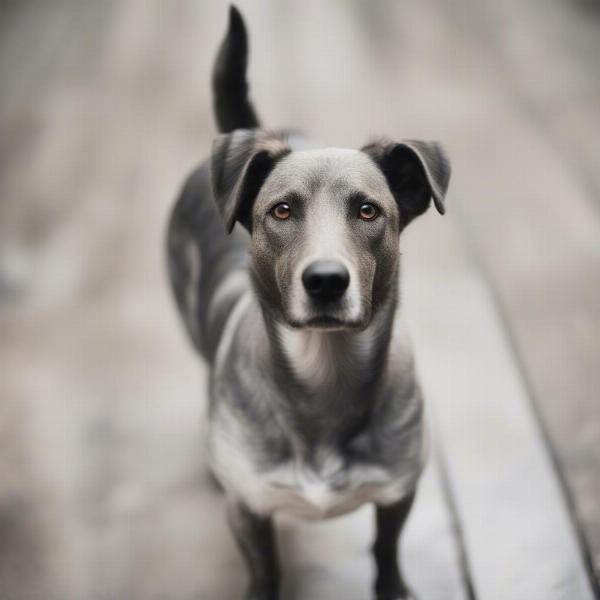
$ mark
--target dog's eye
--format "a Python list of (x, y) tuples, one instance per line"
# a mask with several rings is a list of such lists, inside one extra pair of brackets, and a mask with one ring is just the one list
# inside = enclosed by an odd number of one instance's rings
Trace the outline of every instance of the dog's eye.
[(359, 213), (359, 218), (366, 221), (370, 221), (374, 219), (378, 216), (379, 212), (376, 206), (370, 203), (364, 203), (360, 206)]
[(288, 203), (279, 203), (271, 209), (271, 213), (276, 219), (281, 220), (285, 220), (289, 218), (291, 212)]

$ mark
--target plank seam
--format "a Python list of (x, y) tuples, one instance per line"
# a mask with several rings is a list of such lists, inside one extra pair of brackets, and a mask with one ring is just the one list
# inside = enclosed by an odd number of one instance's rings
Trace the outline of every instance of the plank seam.
[(458, 555), (458, 565), (462, 581), (465, 588), (468, 600), (476, 600), (476, 596), (471, 574), (471, 569), (466, 548), (463, 529), (460, 520), (452, 483), (448, 470), (447, 465), (443, 457), (443, 439), (439, 432), (439, 428), (435, 422), (435, 416), (432, 416), (435, 435), (437, 440), (433, 450), (433, 459), (439, 473), (442, 494), (447, 504), (450, 520), (450, 524), (455, 537)]
[(459, 207), (455, 207), (457, 225), (462, 234), (466, 252), (488, 293), (493, 307), (498, 317), (502, 331), (512, 355), (515, 368), (522, 383), (525, 395), (532, 414), (533, 420), (541, 436), (541, 441), (546, 452), (558, 484), (560, 496), (568, 513), (568, 521), (572, 528), (591, 590), (596, 599), (600, 600), (600, 582), (598, 581), (590, 547), (587, 542), (582, 522), (579, 516), (576, 503), (563, 472), (561, 463), (557, 453), (552, 443), (552, 438), (542, 415), (541, 407), (534, 391), (534, 387), (527, 370), (526, 365), (503, 303), (497, 286), (489, 275), (476, 243), (474, 235), (463, 210)]

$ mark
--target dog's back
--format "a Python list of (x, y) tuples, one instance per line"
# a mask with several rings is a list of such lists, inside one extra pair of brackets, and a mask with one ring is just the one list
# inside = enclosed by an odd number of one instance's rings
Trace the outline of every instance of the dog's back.
[[(168, 229), (167, 249), (169, 274), (176, 301), (187, 330), (195, 346), (207, 360), (212, 361), (227, 317), (236, 302), (249, 286), (246, 264), (247, 255), (245, 234), (236, 229), (232, 235), (228, 235), (213, 199), (209, 162), (204, 162), (186, 180), (172, 213)], [(248, 97), (248, 86), (246, 80), (247, 56), (247, 35), (240, 13), (232, 6), (228, 31), (217, 57), (213, 74), (214, 109), (219, 132), (227, 133), (237, 129), (258, 127), (258, 119)]]

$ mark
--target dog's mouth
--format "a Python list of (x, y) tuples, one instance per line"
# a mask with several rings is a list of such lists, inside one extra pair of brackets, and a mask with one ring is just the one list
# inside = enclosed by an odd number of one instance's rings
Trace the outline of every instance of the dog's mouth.
[(327, 331), (356, 330), (364, 327), (362, 320), (348, 319), (341, 318), (333, 315), (324, 314), (312, 316), (304, 320), (295, 320), (297, 319), (288, 320), (288, 323), (292, 328), (297, 329)]
[(325, 315), (321, 316), (313, 317), (307, 320), (304, 326), (305, 329), (313, 329), (325, 331), (335, 331), (349, 328), (347, 322), (339, 318), (332, 316)]

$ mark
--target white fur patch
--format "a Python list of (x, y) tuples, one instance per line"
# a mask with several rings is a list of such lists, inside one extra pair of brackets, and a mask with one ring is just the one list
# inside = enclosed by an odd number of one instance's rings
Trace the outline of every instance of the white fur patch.
[(335, 342), (335, 336), (343, 335), (339, 333), (306, 329), (294, 329), (282, 324), (278, 324), (278, 332), (281, 340), (284, 353), (288, 359), (291, 367), (298, 379), (312, 387), (318, 388), (332, 381), (338, 372), (341, 363), (346, 368), (360, 368), (370, 355), (373, 344), (372, 332), (368, 329), (361, 332), (347, 333), (347, 342), (344, 348), (340, 348), (340, 344)]
[[(398, 501), (413, 490), (422, 467), (421, 459), (405, 466), (402, 476), (395, 475), (376, 465), (355, 465), (342, 471), (342, 458), (333, 450), (322, 449), (328, 458), (318, 472), (297, 460), (291, 460), (273, 469), (263, 472), (258, 470), (252, 458), (252, 450), (243, 442), (245, 433), (232, 415), (222, 410), (218, 419), (219, 425), (211, 429), (209, 448), (211, 465), (229, 495), (242, 499), (253, 510), (260, 514), (271, 514), (280, 513), (308, 520), (319, 520), (348, 513), (369, 502), (385, 505)], [(344, 477), (343, 485), (336, 484), (336, 476), (341, 473)]]

